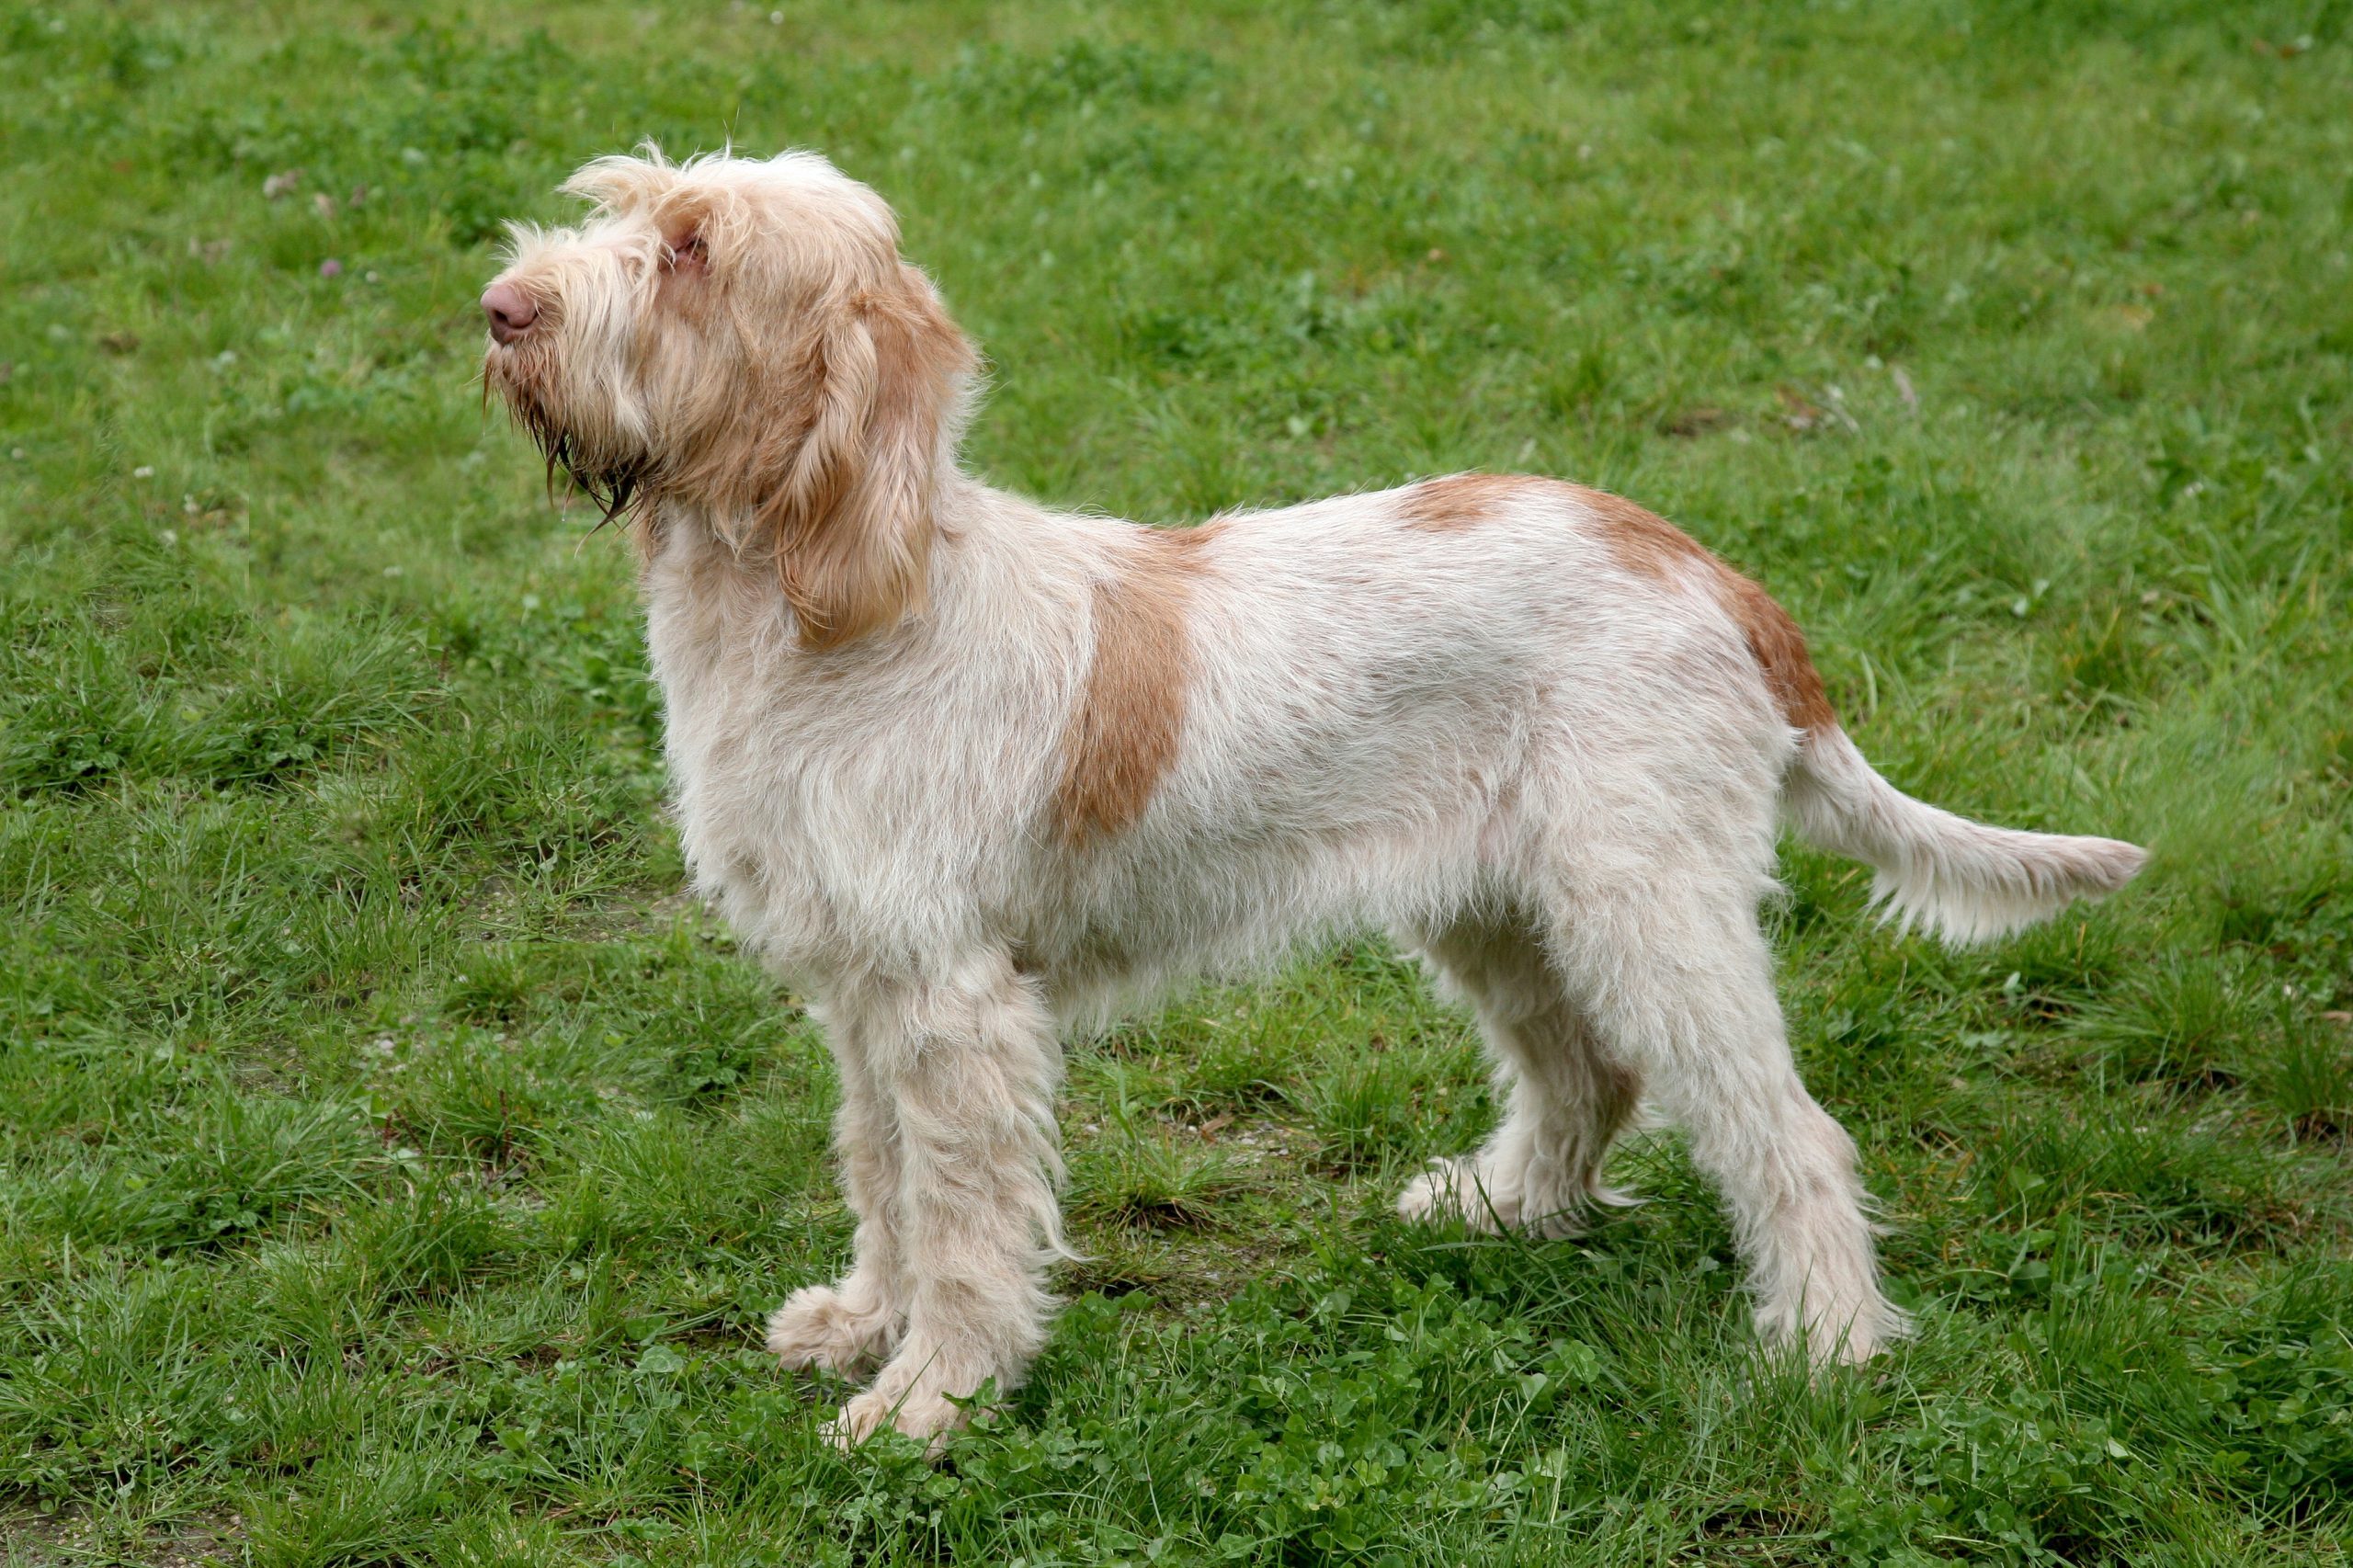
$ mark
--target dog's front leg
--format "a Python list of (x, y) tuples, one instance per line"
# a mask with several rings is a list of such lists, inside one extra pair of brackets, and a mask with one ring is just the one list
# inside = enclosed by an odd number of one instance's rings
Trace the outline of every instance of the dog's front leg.
[(818, 1366), (841, 1373), (858, 1370), (886, 1356), (904, 1330), (906, 1287), (899, 1238), (899, 1140), (895, 1117), (885, 1088), (877, 1082), (869, 1060), (870, 1043), (858, 1010), (847, 1007), (817, 1010), (835, 1060), (841, 1101), (835, 1130), (845, 1196), (857, 1220), (851, 1269), (833, 1286), (813, 1285), (798, 1290), (768, 1319), (767, 1346), (787, 1367)]
[(1061, 1167), (1052, 1107), (1062, 1057), (1051, 1017), (1033, 985), (1002, 954), (991, 954), (937, 980), (881, 987), (867, 1009), (866, 1065), (893, 1110), (898, 1142), (895, 1215), (905, 1319), (904, 1337), (870, 1388), (847, 1403), (835, 1431), (845, 1444), (856, 1444), (886, 1422), (915, 1438), (933, 1439), (961, 1418), (956, 1403), (993, 1381), (1001, 1394), (1017, 1384), (1045, 1337), (1051, 1303), (1044, 1287), (1044, 1266), (1061, 1248), (1056, 1187)]

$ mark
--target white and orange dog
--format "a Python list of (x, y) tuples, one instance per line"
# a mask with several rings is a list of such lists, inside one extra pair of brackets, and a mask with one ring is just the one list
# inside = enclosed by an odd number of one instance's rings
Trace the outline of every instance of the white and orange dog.
[(1494, 1059), (1504, 1119), (1477, 1154), (1438, 1163), (1401, 1196), (1404, 1213), (1560, 1234), (1597, 1199), (1610, 1142), (1643, 1095), (1679, 1125), (1732, 1211), (1763, 1335), (1825, 1359), (1863, 1360), (1904, 1325), (1881, 1291), (1851, 1141), (1800, 1084), (1778, 1006), (1757, 906), (1773, 885), (1777, 824), (1875, 867), (1886, 910), (1958, 942), (1997, 937), (2130, 880), (2144, 855), (2125, 842), (1996, 830), (1914, 801), (1878, 776), (1838, 727), (1796, 626), (1767, 594), (1660, 518), (1614, 495), (1544, 479), (1465, 474), (1175, 529), (1050, 510), (968, 476), (957, 455), (976, 360), (876, 194), (811, 153), (667, 163), (653, 149), (590, 163), (564, 188), (595, 205), (579, 229), (517, 229), (511, 264), (487, 290), (487, 379), (556, 462), (635, 523), (680, 835), (696, 880), (748, 946), (814, 1002), (840, 1068), (838, 1144), (857, 1234), (847, 1276), (797, 1291), (770, 1320), (767, 1346), (787, 1366), (881, 1367), (835, 1429), (852, 1443), (886, 1423), (928, 1439), (959, 1419), (958, 1397), (1017, 1383), (1049, 1328), (1048, 1262), (1057, 1255), (1059, 1033), (1194, 974), (1273, 960), (1331, 933), (1384, 926), (1468, 998)]

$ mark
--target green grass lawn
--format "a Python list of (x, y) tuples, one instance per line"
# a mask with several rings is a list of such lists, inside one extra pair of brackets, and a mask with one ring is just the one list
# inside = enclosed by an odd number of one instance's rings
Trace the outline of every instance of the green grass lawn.
[[(1688, 0), (1446, 0), (1309, 6), (566, 5), (463, 13), (379, 4), (33, 6), (0, 15), (0, 1561), (41, 1562), (852, 1563), (2342, 1562), (2353, 1530), (2353, 42), (2345, 5), (1908, 0), (1749, 9)], [(1170, 521), (1477, 466), (1567, 475), (1638, 496), (1764, 579), (1809, 629), (1847, 728), (1903, 788), (2002, 823), (2135, 837), (2157, 852), (2140, 885), (2026, 937), (1961, 957), (1870, 927), (1859, 869), (1792, 848), (1773, 929), (1806, 1078), (1858, 1139), (1915, 1342), (1820, 1386), (1755, 1355), (1725, 1222), (1671, 1133), (1631, 1140), (1612, 1172), (1654, 1199), (1572, 1243), (1477, 1239), (1397, 1226), (1385, 1206), (1421, 1159), (1473, 1144), (1492, 1116), (1471, 1028), (1378, 943), (1313, 955), (1262, 986), (1206, 991), (1072, 1052), (1069, 1307), (1029, 1386), (932, 1468), (897, 1439), (845, 1459), (817, 1436), (842, 1384), (779, 1373), (756, 1346), (764, 1312), (843, 1262), (849, 1231), (824, 1152), (832, 1073), (813, 1028), (680, 892), (626, 542), (546, 501), (535, 453), (478, 403), (479, 312), (504, 218), (561, 216), (563, 173), (650, 134), (668, 148), (816, 146), (881, 189), (994, 367), (973, 466), (1047, 500)]]

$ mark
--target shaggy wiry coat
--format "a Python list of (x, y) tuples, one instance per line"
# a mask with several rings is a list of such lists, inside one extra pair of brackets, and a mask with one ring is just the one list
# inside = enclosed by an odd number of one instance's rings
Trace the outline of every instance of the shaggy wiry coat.
[(1797, 628), (1768, 596), (1663, 520), (1618, 497), (1551, 480), (1468, 474), (1171, 530), (1050, 510), (969, 478), (956, 454), (974, 359), (876, 194), (809, 154), (669, 164), (654, 152), (591, 163), (566, 187), (595, 204), (578, 230), (517, 230), (512, 263), (488, 290), (488, 379), (550, 455), (632, 522), (643, 545), (649, 646), (665, 699), (677, 823), (696, 881), (751, 949), (814, 1001), (840, 1068), (839, 1154), (858, 1231), (847, 1275), (796, 1292), (771, 1319), (768, 1346), (789, 1366), (881, 1367), (836, 1427), (851, 1442), (886, 1423), (929, 1438), (959, 1419), (952, 1397), (1017, 1384), (1048, 1329), (1047, 1265), (1057, 1251), (1059, 1035), (1199, 972), (1267, 961), (1325, 934), (1380, 926), (1422, 954), (1476, 1009), (1506, 1109), (1477, 1154), (1437, 1164), (1400, 1198), (1405, 1214), (1559, 1233), (1597, 1199), (1605, 1153), (1642, 1096), (1680, 1124), (1733, 1213), (1762, 1334), (1825, 1358), (1864, 1359), (1904, 1325), (1880, 1290), (1851, 1143), (1796, 1076), (1756, 913), (1773, 881), (1777, 823), (1873, 866), (1888, 910), (1959, 942), (1996, 937), (2129, 880), (2143, 855), (2129, 844), (1988, 828), (1908, 799), (1876, 774), (1839, 728)]

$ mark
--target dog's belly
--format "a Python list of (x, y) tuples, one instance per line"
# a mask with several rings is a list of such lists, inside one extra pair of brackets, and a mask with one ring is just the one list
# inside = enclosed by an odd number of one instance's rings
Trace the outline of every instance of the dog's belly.
[(1151, 818), (1131, 839), (1067, 859), (1050, 881), (1063, 895), (1025, 912), (1015, 944), (1024, 968), (1038, 975), (1065, 1018), (1096, 1024), (1195, 978), (1264, 972), (1315, 943), (1370, 930), (1425, 929), (1483, 900), (1507, 896), (1504, 869), (1483, 852), (1494, 812), (1461, 810), (1277, 828), (1260, 821), (1247, 834), (1191, 832), (1184, 822)]

